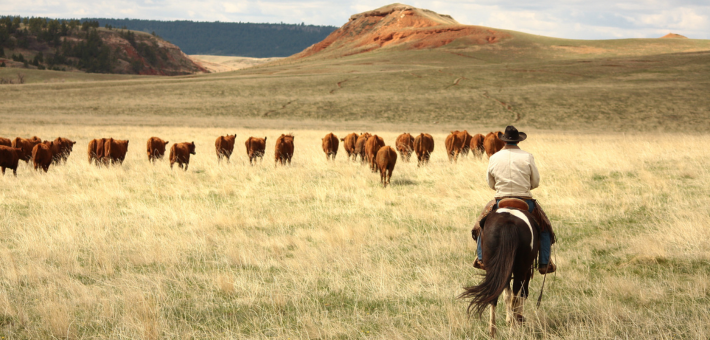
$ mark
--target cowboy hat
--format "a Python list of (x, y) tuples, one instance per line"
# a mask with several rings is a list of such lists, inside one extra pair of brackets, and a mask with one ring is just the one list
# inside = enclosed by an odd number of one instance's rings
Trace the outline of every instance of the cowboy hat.
[(505, 130), (505, 133), (498, 132), (498, 138), (506, 142), (519, 142), (524, 141), (527, 137), (526, 133), (522, 132), (520, 132), (513, 126), (507, 126)]

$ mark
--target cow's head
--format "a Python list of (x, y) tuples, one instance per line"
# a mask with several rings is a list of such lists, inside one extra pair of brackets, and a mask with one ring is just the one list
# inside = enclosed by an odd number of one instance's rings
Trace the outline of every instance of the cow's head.
[(166, 146), (169, 142), (170, 141), (164, 141), (164, 145)]
[(190, 154), (196, 154), (195, 149), (195, 145), (194, 141), (192, 142), (188, 145), (188, 146)]

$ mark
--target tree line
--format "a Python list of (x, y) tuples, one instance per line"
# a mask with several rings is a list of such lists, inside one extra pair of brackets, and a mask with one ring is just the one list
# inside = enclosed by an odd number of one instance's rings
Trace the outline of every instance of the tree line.
[(306, 48), (324, 39), (338, 27), (331, 26), (320, 26), (300, 24), (274, 24), (252, 23), (173, 21), (122, 19), (87, 18), (82, 20), (97, 21), (101, 26), (121, 27), (154, 34), (176, 45), (187, 54), (199, 54), (252, 57), (286, 57), (302, 51)]
[[(100, 25), (98, 21), (87, 19), (56, 19), (36, 17), (0, 16), (0, 56), (18, 62), (22, 62), (24, 66), (35, 65), (38, 69), (65, 70), (70, 67), (92, 73), (113, 73), (119, 58), (125, 59), (124, 53), (117, 48), (113, 49), (104, 42), (98, 29)], [(157, 67), (160, 60), (164, 61), (168, 59), (166, 52), (162, 50), (151, 40), (142, 39), (138, 42), (133, 32), (123, 29), (116, 33), (129, 42), (148, 65)], [(144, 67), (144, 62), (138, 59), (127, 60), (133, 73), (139, 73)], [(17, 49), (29, 50), (34, 56), (26, 56), (21, 53), (9, 52)], [(113, 26), (106, 24), (105, 28), (113, 31)], [(2, 61), (0, 67), (7, 66)], [(78, 39), (66, 39), (66, 37), (73, 37)], [(8, 50), (7, 56), (4, 49)]]

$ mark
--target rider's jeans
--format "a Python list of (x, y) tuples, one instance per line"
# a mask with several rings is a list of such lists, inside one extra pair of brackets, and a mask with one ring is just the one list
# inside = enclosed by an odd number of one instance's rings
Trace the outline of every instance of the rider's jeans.
[[(540, 233), (540, 243), (539, 262), (540, 266), (546, 266), (549, 262), (550, 257), (551, 241), (550, 233), (546, 231)], [(479, 261), (482, 261), (481, 236), (477, 238), (477, 254)], [(535, 207), (535, 200), (525, 200), (529, 207), (529, 211), (531, 214)], [(498, 198), (497, 202), (501, 200)]]

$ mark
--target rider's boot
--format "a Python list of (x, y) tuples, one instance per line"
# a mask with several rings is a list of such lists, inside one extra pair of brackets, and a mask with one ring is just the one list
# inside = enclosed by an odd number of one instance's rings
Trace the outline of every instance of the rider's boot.
[(485, 270), (486, 270), (486, 268), (482, 261), (481, 239), (479, 236), (476, 241), (477, 243), (477, 247), (476, 258), (473, 264), (474, 268)]
[(556, 265), (552, 261), (550, 257), (551, 249), (551, 237), (550, 232), (546, 231), (540, 232), (540, 244), (539, 261), (539, 270), (540, 274), (552, 273), (556, 271)]

